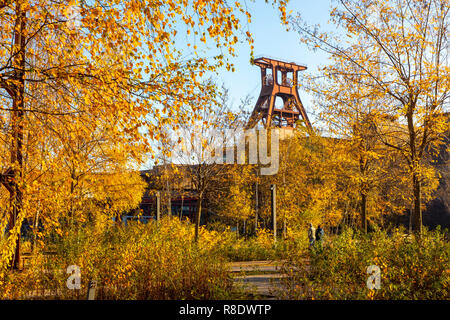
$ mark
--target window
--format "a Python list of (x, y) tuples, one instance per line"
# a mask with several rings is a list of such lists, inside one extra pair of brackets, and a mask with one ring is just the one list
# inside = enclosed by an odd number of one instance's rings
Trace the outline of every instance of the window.
[(272, 69), (268, 68), (265, 69), (266, 74), (264, 80), (264, 85), (268, 86), (272, 86), (273, 84), (273, 78)]

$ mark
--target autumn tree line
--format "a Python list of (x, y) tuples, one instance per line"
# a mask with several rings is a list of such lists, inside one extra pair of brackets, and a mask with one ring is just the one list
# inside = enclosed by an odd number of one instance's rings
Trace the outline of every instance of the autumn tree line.
[[(221, 216), (229, 216), (242, 225), (261, 224), (271, 226), (269, 184), (278, 184), (278, 212), (282, 219), (283, 235), (291, 227), (305, 226), (305, 222), (322, 223), (335, 230), (346, 223), (367, 232), (368, 224), (385, 226), (389, 224), (398, 225), (399, 217), (409, 215), (408, 227), (420, 235), (423, 223), (422, 212), (427, 202), (432, 199), (441, 179), (448, 179), (449, 102), (449, 13), (450, 5), (448, 1), (340, 1), (331, 11), (331, 20), (337, 27), (337, 33), (323, 32), (316, 26), (307, 25), (300, 15), (289, 17), (289, 27), (299, 33), (299, 38), (313, 50), (322, 50), (330, 56), (331, 63), (321, 68), (318, 74), (306, 76), (303, 80), (303, 88), (314, 95), (317, 117), (315, 132), (308, 132), (300, 122), (293, 137), (282, 142), (280, 152), (280, 169), (277, 175), (266, 177), (257, 176), (258, 169), (251, 166), (230, 167), (225, 180), (229, 183), (226, 189), (223, 176), (220, 180), (210, 166), (204, 165), (205, 170), (211, 170), (211, 174), (202, 174), (201, 167), (193, 174), (189, 173), (197, 184), (210, 184), (209, 206)], [(222, 103), (211, 112), (220, 112), (215, 121), (200, 124), (203, 132), (220, 119), (226, 119)], [(208, 145), (210, 137), (206, 133), (204, 141)], [(231, 122), (225, 128), (237, 128)], [(216, 166), (218, 170), (223, 170), (223, 166)]]
[[(181, 128), (225, 129), (236, 128), (245, 122), (245, 115), (226, 105), (226, 92), (210, 79), (221, 69), (234, 70), (229, 58), (236, 56), (235, 45), (245, 40), (253, 51), (253, 40), (250, 32), (251, 14), (242, 2), (166, 0), (101, 1), (0, 0), (0, 170), (2, 186), (0, 190), (1, 267), (17, 264), (20, 248), (19, 233), (25, 219), (30, 220), (35, 232), (63, 235), (87, 222), (103, 226), (114, 216), (137, 207), (146, 186), (137, 172), (143, 164), (156, 158), (171, 163), (169, 132)], [(226, 170), (209, 166), (197, 158), (196, 169), (190, 173), (200, 195), (196, 233), (204, 199), (214, 199), (208, 206), (220, 215), (250, 223), (257, 211), (263, 224), (269, 213), (265, 191), (270, 183), (278, 184), (279, 213), (287, 233), (307, 220), (336, 227), (344, 220), (367, 229), (368, 221), (377, 223), (387, 216), (412, 209), (412, 229), (420, 233), (422, 226), (422, 208), (436, 187), (439, 176), (427, 158), (441, 148), (449, 131), (448, 115), (450, 76), (448, 35), (450, 2), (446, 0), (393, 0), (387, 1), (339, 0), (329, 13), (338, 33), (325, 32), (305, 22), (301, 16), (286, 13), (287, 0), (269, 1), (280, 21), (312, 49), (328, 52), (331, 63), (320, 69), (319, 75), (306, 77), (299, 83), (316, 95), (315, 104), (319, 113), (315, 133), (306, 133), (299, 122), (296, 136), (281, 143), (279, 173), (267, 178), (259, 177), (254, 166), (228, 166)], [(255, 210), (255, 182), (262, 191), (260, 202)], [(204, 51), (212, 45), (217, 48), (213, 55)]]
[[(156, 153), (150, 144), (161, 137), (161, 128), (166, 125), (176, 127), (180, 120), (187, 123), (198, 117), (196, 112), (215, 98), (215, 86), (205, 80), (205, 73), (213, 73), (220, 67), (232, 69), (229, 58), (235, 55), (234, 48), (238, 41), (252, 42), (251, 34), (243, 29), (252, 19), (242, 3), (229, 3), (222, 1), (105, 1), (1, 0), (0, 5), (0, 57), (1, 189), (1, 266), (6, 266), (11, 260), (16, 265), (20, 248), (19, 233), (24, 219), (31, 219), (35, 227), (40, 220), (44, 226), (40, 230), (62, 234), (65, 227), (81, 225), (90, 216), (100, 224), (118, 212), (131, 209), (138, 205), (144, 186), (137, 172), (138, 168)], [(285, 1), (271, 1), (282, 19), (286, 20)], [(212, 56), (203, 54), (207, 43), (218, 48)], [(185, 45), (182, 49), (176, 45), (181, 36)]]

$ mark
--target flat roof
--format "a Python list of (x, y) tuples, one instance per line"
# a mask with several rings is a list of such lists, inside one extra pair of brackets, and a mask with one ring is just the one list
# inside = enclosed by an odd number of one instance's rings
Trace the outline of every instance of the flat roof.
[(268, 55), (258, 55), (257, 57), (256, 55), (254, 60), (267, 59), (273, 60), (287, 64), (290, 64), (307, 68), (307, 65), (305, 64), (294, 61), (289, 61), (286, 59), (275, 57)]

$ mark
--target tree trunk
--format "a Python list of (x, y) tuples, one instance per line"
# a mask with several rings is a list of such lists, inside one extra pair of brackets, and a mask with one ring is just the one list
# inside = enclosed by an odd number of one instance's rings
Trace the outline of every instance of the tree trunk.
[(414, 207), (412, 219), (412, 231), (417, 234), (420, 235), (422, 232), (422, 221), (421, 200), (421, 184), (417, 174), (413, 173), (413, 179), (414, 201)]
[(201, 217), (202, 205), (202, 195), (200, 195), (198, 199), (198, 207), (196, 212), (195, 221), (195, 230), (194, 241), (197, 242), (198, 242), (199, 233), (199, 229)]
[(171, 192), (169, 182), (167, 179), (166, 193), (167, 197), (167, 212), (169, 217), (173, 216), (172, 215), (172, 209), (171, 196)]
[(172, 216), (172, 212), (171, 195), (171, 191), (169, 181), (169, 174), (167, 168), (166, 159), (164, 156), (163, 161), (164, 169), (165, 173), (166, 185), (166, 189), (167, 207), (167, 213), (170, 218)]
[(71, 174), (70, 196), (69, 216), (70, 219), (69, 224), (70, 222), (70, 227), (72, 228), (74, 224), (74, 194), (75, 186), (74, 182), (75, 178), (75, 169), (72, 169)]
[(412, 231), (419, 236), (422, 232), (422, 223), (421, 200), (421, 187), (420, 178), (417, 173), (418, 168), (420, 159), (418, 156), (416, 148), (416, 141), (417, 137), (414, 125), (413, 118), (413, 111), (416, 104), (410, 101), (407, 116), (409, 135), (409, 141), (411, 158), (410, 163), (410, 169), (412, 173), (412, 182), (414, 198), (414, 207), (412, 219)]
[(408, 234), (411, 234), (412, 232), (412, 218), (413, 212), (412, 214), (413, 210), (413, 203), (409, 209), (408, 226)]
[(361, 226), (364, 233), (367, 233), (367, 196), (365, 193), (361, 193), (361, 221), (362, 225)]
[[(35, 251), (37, 239), (37, 235), (39, 224), (39, 209), (38, 209), (34, 218), (33, 225), (33, 239), (31, 243), (31, 251), (34, 255), (35, 253)], [(39, 208), (40, 206), (40, 202), (38, 206)]]
[[(12, 177), (13, 183), (11, 186), (10, 196), (11, 210), (8, 228), (10, 231), (15, 227), (23, 206), (23, 196), (22, 187), (18, 184), (22, 181), (23, 161), (22, 149), (23, 141), (24, 100), (25, 71), (25, 37), (24, 33), (26, 20), (26, 14), (21, 7), (22, 6), (19, 2), (16, 9), (16, 30), (14, 36), (14, 50), (15, 56), (13, 65), (16, 69), (13, 77), (14, 81), (12, 85), (12, 90), (8, 90), (13, 100), (13, 110), (11, 118), (12, 136), (13, 140), (11, 148), (11, 153)], [(18, 269), (20, 260), (20, 228), (15, 240), (14, 254), (10, 267), (13, 269)]]

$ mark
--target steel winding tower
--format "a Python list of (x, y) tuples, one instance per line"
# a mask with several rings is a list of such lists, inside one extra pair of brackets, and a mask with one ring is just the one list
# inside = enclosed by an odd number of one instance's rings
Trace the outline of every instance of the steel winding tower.
[[(293, 129), (296, 121), (299, 120), (300, 114), (308, 129), (312, 131), (312, 127), (299, 96), (297, 88), (298, 76), (298, 72), (308, 69), (306, 66), (299, 65), (293, 62), (284, 62), (278, 59), (263, 57), (259, 57), (254, 60), (254, 64), (260, 67), (261, 71), (261, 81), (262, 85), (260, 94), (246, 127), (247, 129), (253, 128), (261, 119), (265, 128), (276, 127)], [(282, 106), (275, 106), (276, 97), (280, 97), (283, 103)]]

